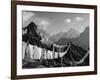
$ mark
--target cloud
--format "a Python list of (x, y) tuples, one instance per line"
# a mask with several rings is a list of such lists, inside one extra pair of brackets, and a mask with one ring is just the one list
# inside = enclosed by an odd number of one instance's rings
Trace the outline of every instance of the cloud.
[(71, 23), (73, 21), (69, 18), (68, 18), (64, 21), (67, 23)]
[(41, 29), (46, 30), (47, 30), (47, 27), (50, 23), (44, 20), (42, 20), (39, 25)]
[(81, 17), (76, 17), (75, 20), (79, 22), (84, 20), (83, 19), (82, 17)]
[(35, 16), (35, 13), (26, 11), (23, 11), (23, 16), (22, 14), (23, 18), (23, 23), (28, 20), (33, 16)]

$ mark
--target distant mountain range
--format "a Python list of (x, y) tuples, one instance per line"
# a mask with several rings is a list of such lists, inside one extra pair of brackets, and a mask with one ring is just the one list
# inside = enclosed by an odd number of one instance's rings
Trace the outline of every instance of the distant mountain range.
[(87, 28), (83, 31), (85, 32), (79, 33), (77, 30), (71, 29), (67, 32), (61, 32), (57, 34), (50, 37), (49, 39), (59, 45), (65, 45), (69, 42), (70, 42), (83, 48), (86, 50), (88, 50), (89, 46), (89, 27), (85, 27)]
[(80, 36), (80, 34), (77, 30), (73, 29), (68, 30), (70, 31), (64, 32), (59, 32), (59, 33), (54, 35), (49, 38), (51, 41), (56, 42), (60, 39), (63, 38), (76, 38)]

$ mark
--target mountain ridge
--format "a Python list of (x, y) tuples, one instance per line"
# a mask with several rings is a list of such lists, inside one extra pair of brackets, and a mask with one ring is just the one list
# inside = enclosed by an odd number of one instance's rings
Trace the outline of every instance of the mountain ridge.
[[(59, 40), (54, 39), (57, 37), (54, 37), (53, 42), (54, 42), (59, 45), (64, 45), (69, 42), (70, 42), (85, 49), (86, 50), (88, 50), (89, 46), (89, 27), (87, 26), (83, 32), (79, 34), (75, 35), (77, 34), (73, 34), (76, 36), (71, 35), (73, 36), (69, 37), (71, 36), (67, 37), (66, 38), (67, 35), (66, 36), (67, 33), (66, 31), (66, 34), (64, 36), (63, 34), (65, 33), (62, 34), (63, 36), (62, 36), (58, 38), (57, 39)], [(79, 32), (78, 31), (78, 33), (79, 33)], [(68, 34), (68, 35), (69, 35), (70, 34)]]
[(75, 38), (80, 36), (80, 33), (76, 30), (71, 28), (71, 29), (66, 32), (60, 32), (50, 37), (49, 39), (54, 42), (58, 41), (60, 38)]

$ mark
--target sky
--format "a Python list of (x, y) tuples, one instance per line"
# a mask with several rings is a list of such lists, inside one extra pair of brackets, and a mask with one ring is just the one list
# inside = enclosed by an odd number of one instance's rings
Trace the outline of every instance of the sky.
[(51, 35), (58, 34), (56, 33), (62, 32), (66, 32), (71, 29), (74, 29), (81, 33), (82, 33), (87, 26), (89, 26), (89, 14), (83, 13), (66, 13), (58, 12), (60, 13), (56, 12), (41, 12), (37, 11), (39, 12), (35, 11), (23, 11), (22, 14), (23, 14), (22, 19), (23, 23), (23, 27), (27, 25), (32, 21), (36, 23), (39, 27), (40, 28), (46, 31)]

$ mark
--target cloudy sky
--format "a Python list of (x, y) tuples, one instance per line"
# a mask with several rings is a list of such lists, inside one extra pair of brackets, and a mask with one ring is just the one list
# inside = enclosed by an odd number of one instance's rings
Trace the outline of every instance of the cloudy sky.
[(63, 13), (49, 12), (44, 12), (30, 11), (24, 11), (22, 12), (23, 16), (22, 15), (23, 19), (22, 17), (23, 24), (24, 26), (23, 27), (27, 25), (32, 21), (34, 21), (39, 27), (40, 28), (44, 29), (45, 30), (51, 35), (56, 34), (60, 32), (66, 32), (71, 29), (74, 29), (80, 32), (80, 33), (83, 32), (86, 27), (89, 26), (89, 14), (75, 13)]

